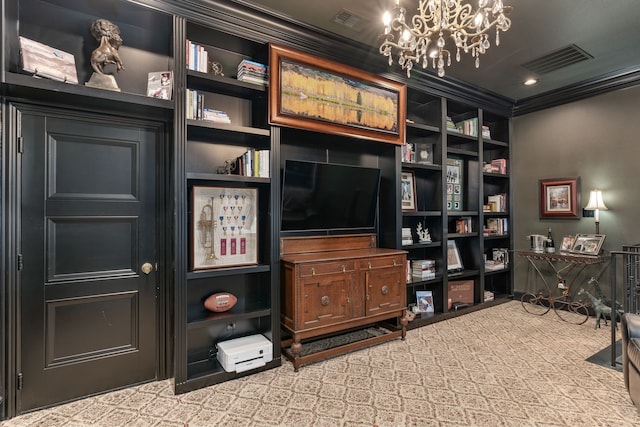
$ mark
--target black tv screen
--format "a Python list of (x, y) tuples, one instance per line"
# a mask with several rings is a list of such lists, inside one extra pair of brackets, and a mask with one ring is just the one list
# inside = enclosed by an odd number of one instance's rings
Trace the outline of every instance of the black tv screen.
[(371, 228), (375, 227), (380, 176), (380, 170), (376, 168), (291, 160), (286, 160), (284, 168), (282, 198), (282, 231), (346, 229)]

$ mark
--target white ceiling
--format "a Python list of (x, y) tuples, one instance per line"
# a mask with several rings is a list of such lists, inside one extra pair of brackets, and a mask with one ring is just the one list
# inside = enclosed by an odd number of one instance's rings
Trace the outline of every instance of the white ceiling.
[[(495, 46), (494, 37), (489, 38), (493, 46), (480, 58), (480, 69), (475, 68), (473, 58), (464, 55), (460, 63), (454, 62), (446, 69), (447, 77), (452, 77), (514, 100), (518, 100), (550, 92), (585, 81), (589, 81), (613, 73), (635, 71), (640, 70), (640, 0), (504, 0), (505, 5), (513, 6), (511, 30), (501, 34), (499, 46)], [(391, 7), (395, 0), (254, 0), (250, 2), (276, 12), (288, 19), (322, 29), (371, 46), (378, 46), (382, 25), (381, 17), (384, 10)], [(539, 82), (536, 86), (523, 86), (523, 81), (532, 74), (521, 65), (572, 44), (576, 45), (594, 58), (538, 76)], [(364, 19), (361, 29), (355, 30), (334, 22), (335, 16), (343, 9)], [(410, 14), (417, 9), (418, 0), (400, 0)], [(381, 54), (380, 61), (385, 63), (385, 59)]]

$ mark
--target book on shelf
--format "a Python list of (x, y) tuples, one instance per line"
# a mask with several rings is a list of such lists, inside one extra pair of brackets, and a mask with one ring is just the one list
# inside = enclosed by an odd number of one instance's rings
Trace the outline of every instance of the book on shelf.
[(253, 61), (244, 59), (238, 64), (237, 71), (237, 80), (250, 83), (262, 85), (266, 85), (268, 83), (267, 72), (267, 66), (263, 64)]
[(495, 159), (483, 164), (483, 172), (489, 173), (502, 174), (504, 175), (507, 174), (507, 160), (503, 158), (498, 158), (500, 159)]
[(460, 234), (464, 234), (473, 233), (472, 220), (470, 217), (463, 217), (465, 218), (460, 218), (456, 219), (455, 223), (455, 227), (456, 233)]
[(435, 260), (431, 259), (424, 259), (420, 260), (411, 260), (411, 266), (412, 278), (416, 279), (422, 279), (422, 280), (435, 278)]
[(456, 125), (451, 118), (452, 117), (447, 116), (446, 120), (447, 130), (455, 132), (459, 132), (458, 127), (457, 129)]
[(267, 178), (270, 176), (269, 170), (270, 160), (270, 150), (258, 150), (250, 148), (242, 155), (236, 159), (236, 166), (233, 174), (244, 176), (262, 177)]
[(507, 204), (507, 197), (506, 193), (499, 193), (501, 194), (489, 195), (487, 197), (488, 204), (490, 207), (490, 212), (506, 212)]
[(476, 137), (478, 136), (478, 117), (475, 118), (467, 119), (457, 123), (455, 125), (458, 131), (459, 132), (465, 135)]
[(485, 236), (498, 235), (504, 235), (508, 233), (508, 218), (486, 218), (486, 226), (483, 233)]
[(491, 139), (491, 134), (489, 126), (485, 125), (483, 125), (482, 128), (482, 137), (486, 139)]
[(208, 72), (208, 53), (203, 46), (192, 42), (188, 38), (186, 41), (186, 57), (187, 69), (205, 73)]
[(217, 123), (229, 124), (232, 122), (226, 112), (220, 110), (216, 110), (204, 108), (202, 111), (202, 120), (211, 121)]

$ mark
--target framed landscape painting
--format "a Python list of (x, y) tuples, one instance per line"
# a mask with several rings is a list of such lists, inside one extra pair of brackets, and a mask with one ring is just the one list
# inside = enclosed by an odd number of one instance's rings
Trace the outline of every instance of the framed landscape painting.
[(269, 122), (273, 124), (380, 141), (399, 145), (405, 143), (406, 85), (352, 67), (288, 48), (271, 44), (270, 49), (269, 106)]
[(563, 218), (576, 219), (580, 217), (579, 205), (580, 203), (580, 177), (573, 178), (544, 179), (539, 181), (540, 213), (540, 218)]

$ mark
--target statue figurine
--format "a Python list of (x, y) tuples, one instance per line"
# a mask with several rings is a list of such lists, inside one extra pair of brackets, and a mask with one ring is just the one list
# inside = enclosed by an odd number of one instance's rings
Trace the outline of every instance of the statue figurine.
[(123, 42), (118, 26), (105, 19), (97, 19), (91, 24), (90, 31), (94, 38), (99, 42), (99, 46), (92, 52), (90, 61), (94, 72), (89, 81), (84, 84), (87, 86), (112, 90), (116, 91), (120, 91), (114, 76), (111, 74), (105, 74), (104, 70), (105, 64), (115, 64), (117, 72), (124, 70), (124, 67), (118, 51)]
[(416, 234), (418, 235), (419, 241), (420, 242), (426, 243), (430, 243), (432, 240), (428, 229), (426, 228), (423, 229), (422, 224), (423, 223), (419, 222), (416, 229)]

